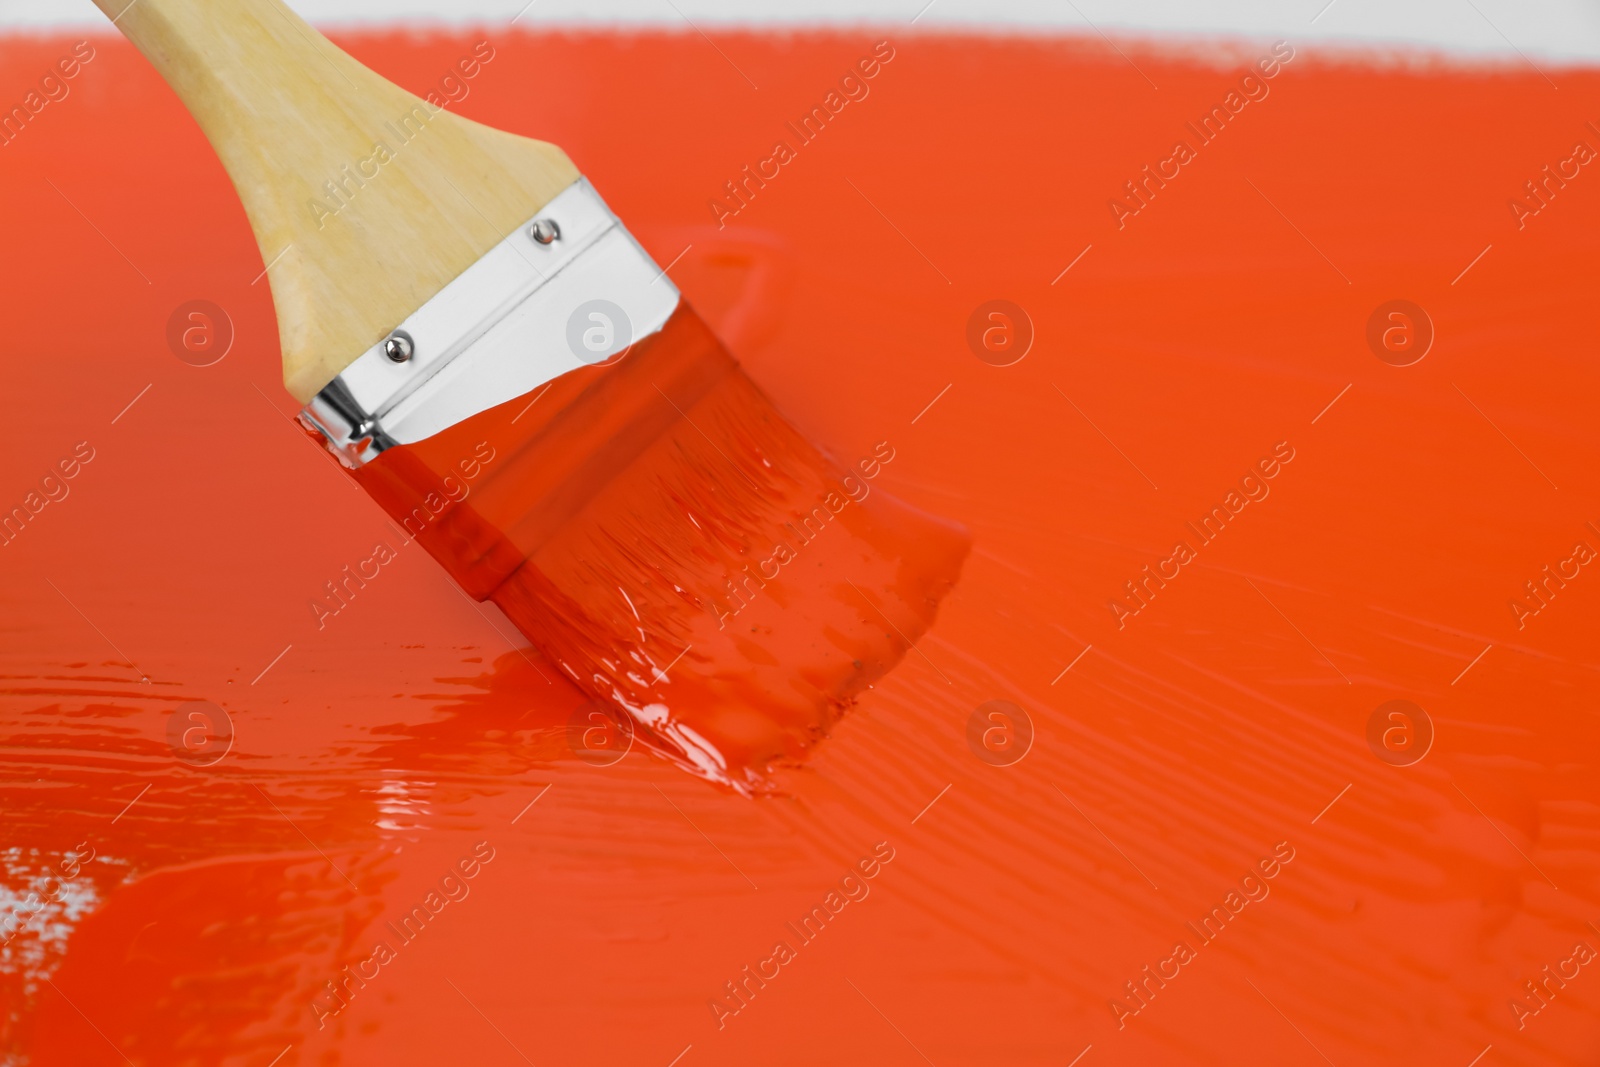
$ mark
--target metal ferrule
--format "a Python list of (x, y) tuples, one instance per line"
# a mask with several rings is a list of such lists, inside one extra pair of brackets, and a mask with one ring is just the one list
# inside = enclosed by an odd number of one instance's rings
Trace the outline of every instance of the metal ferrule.
[(352, 470), (366, 463), (391, 446), (420, 441), (478, 413), (528, 393), (570, 370), (604, 362), (662, 328), (679, 303), (679, 292), (585, 180), (581, 178), (451, 282), (324, 387), (300, 412), (301, 423), (321, 435), (330, 451)]

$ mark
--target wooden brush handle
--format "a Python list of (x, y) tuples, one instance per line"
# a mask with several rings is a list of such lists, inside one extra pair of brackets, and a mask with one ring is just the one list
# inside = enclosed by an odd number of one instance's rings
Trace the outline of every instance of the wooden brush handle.
[(165, 78), (200, 125), (233, 181), (257, 239), (276, 302), (286, 388), (302, 403), (485, 252), (580, 176), (560, 148), (492, 129), (431, 106), (359, 64), (275, 0), (94, 0)]

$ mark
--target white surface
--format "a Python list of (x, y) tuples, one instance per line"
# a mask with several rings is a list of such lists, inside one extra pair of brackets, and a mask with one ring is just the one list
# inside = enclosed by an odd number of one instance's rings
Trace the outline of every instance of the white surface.
[[(1600, 61), (1600, 3), (1595, 0), (1332, 0), (1158, 0), (932, 0), (746, 0), (535, 0), (516, 20), (517, 28), (626, 25), (693, 32), (691, 26), (812, 27), (869, 24), (937, 31), (1093, 34), (1097, 29), (1116, 36), (1285, 38), (1295, 43), (1390, 44), (1489, 58)], [(526, 0), (290, 0), (292, 7), (316, 24), (330, 26), (387, 24), (508, 26)], [(0, 31), (69, 26), (108, 29), (107, 20), (86, 0), (0, 0)]]

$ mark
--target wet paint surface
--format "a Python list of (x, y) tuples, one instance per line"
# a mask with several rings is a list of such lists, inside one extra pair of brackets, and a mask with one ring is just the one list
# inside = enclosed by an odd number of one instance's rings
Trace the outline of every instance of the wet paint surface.
[[(11, 381), (0, 503), (29, 515), (1, 556), (5, 889), (32, 924), (0, 950), (5, 1054), (23, 1063), (662, 1063), (1071, 1063), (1370, 1063), (1578, 1063), (1596, 1054), (1600, 982), (1580, 945), (1597, 947), (1594, 594), (1587, 552), (1599, 548), (1591, 278), (1599, 196), (1575, 142), (1600, 148), (1592, 74), (1534, 70), (1340, 66), (1300, 53), (1252, 91), (1240, 79), (1268, 47), (1212, 63), (1080, 43), (910, 38), (810, 144), (787, 130), (873, 50), (877, 37), (717, 38), (727, 62), (698, 37), (528, 39), (490, 32), (498, 53), (457, 107), (471, 117), (562, 144), (655, 256), (690, 299), (797, 429), (845, 461), (893, 446), (876, 486), (972, 531), (973, 550), (935, 625), (768, 800), (729, 796), (636, 749), (607, 767), (577, 757), (568, 726), (586, 698), (521, 652), (508, 619), (472, 604), (288, 420), (263, 265), (220, 167), (171, 95), (130, 48), (109, 42), (0, 155)], [(433, 87), (478, 37), (349, 41), (356, 55), (417, 92)], [(169, 317), (197, 298), (225, 308), (236, 334), (224, 359), (200, 368), (168, 351)], [(8, 40), (0, 100), (19, 102), (72, 41)], [(1032, 348), (1006, 367), (1005, 329), (968, 348), (969, 317), (991, 300), (1011, 300), (1031, 318)], [(719, 228), (708, 202), (782, 138), (794, 155)], [(395, 556), (336, 612), (319, 618), (310, 601), (383, 542)], [(1395, 299), (1422, 307), (1435, 336), (1414, 363), (1418, 322), (1384, 320), (1370, 349), (1369, 318)], [(189, 728), (218, 718), (196, 700), (224, 709), (234, 734), (220, 761)], [(1210, 143), (1187, 130), (1236, 90), (1245, 102)]]
[[(954, 585), (970, 543), (963, 531), (872, 490), (896, 450), (884, 440), (865, 458), (842, 466), (805, 441), (730, 357), (692, 308), (681, 302), (664, 327), (606, 365), (581, 369), (413, 444), (388, 448), (352, 472), (395, 521), (395, 534), (422, 546), (472, 597), (493, 602), (531, 642), (546, 665), (598, 701), (583, 717), (638, 739), (693, 774), (747, 796), (779, 790), (771, 776), (774, 764), (802, 762), (858, 694), (891, 670), (931, 625), (940, 601)], [(391, 554), (377, 550), (367, 566), (332, 583), (318, 608), (319, 622), (365, 588)]]

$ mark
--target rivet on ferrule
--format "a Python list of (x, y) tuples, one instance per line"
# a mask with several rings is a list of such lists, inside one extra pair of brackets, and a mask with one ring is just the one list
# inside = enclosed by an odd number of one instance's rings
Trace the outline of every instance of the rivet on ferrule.
[(537, 220), (530, 226), (529, 235), (534, 241), (541, 245), (549, 245), (560, 238), (560, 229), (558, 225), (553, 219), (543, 218)]
[(410, 360), (414, 353), (414, 341), (405, 331), (396, 330), (384, 341), (383, 348), (384, 353), (389, 360), (395, 363), (404, 363)]

